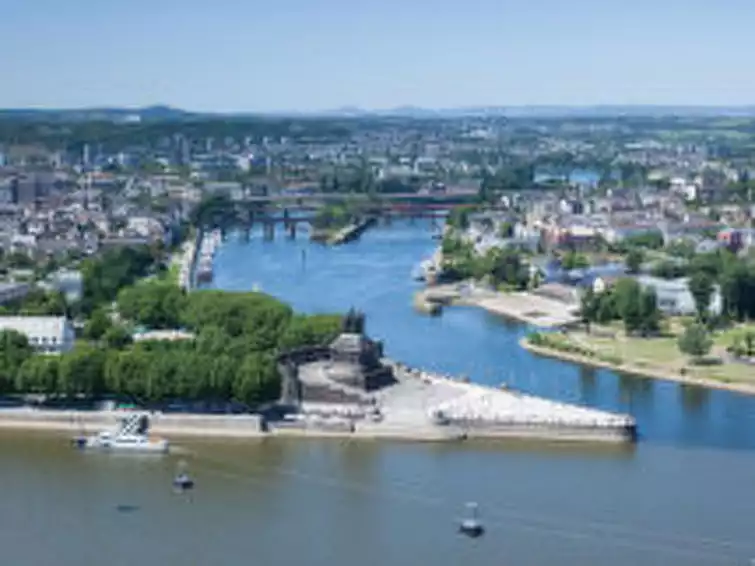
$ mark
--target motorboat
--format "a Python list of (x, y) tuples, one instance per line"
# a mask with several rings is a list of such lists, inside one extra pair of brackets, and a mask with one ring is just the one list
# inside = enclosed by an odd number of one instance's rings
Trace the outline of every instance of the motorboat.
[(459, 532), (462, 534), (471, 538), (476, 538), (482, 536), (485, 531), (483, 524), (478, 518), (477, 507), (477, 503), (471, 502), (466, 505), (468, 512), (468, 517), (462, 520), (459, 526)]
[(425, 281), (427, 280), (436, 274), (437, 268), (435, 261), (431, 259), (424, 260), (412, 270), (412, 278), (417, 281)]
[(190, 490), (194, 488), (194, 480), (189, 475), (186, 470), (186, 463), (182, 461), (179, 463), (177, 472), (172, 482), (175, 491), (182, 492)]
[(81, 449), (126, 452), (151, 453), (167, 453), (169, 449), (169, 443), (166, 439), (153, 437), (148, 434), (149, 424), (149, 418), (146, 414), (138, 413), (132, 413), (119, 419), (118, 426), (112, 431), (102, 431), (94, 435), (88, 436), (82, 435), (74, 438), (73, 442), (76, 447)]

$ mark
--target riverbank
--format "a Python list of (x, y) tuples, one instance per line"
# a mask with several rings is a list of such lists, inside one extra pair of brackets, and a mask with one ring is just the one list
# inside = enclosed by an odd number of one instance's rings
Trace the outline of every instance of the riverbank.
[(563, 327), (577, 322), (579, 318), (574, 311), (574, 307), (562, 302), (528, 292), (517, 292), (507, 293), (488, 290), (480, 288), (471, 283), (457, 283), (429, 286), (415, 293), (414, 304), (420, 310), (428, 312), (432, 305), (448, 306), (457, 305), (478, 307), (496, 315), (508, 318), (537, 327), (546, 329)]
[[(90, 434), (112, 428), (124, 413), (120, 411), (96, 411), (52, 410), (25, 408), (0, 410), (0, 429), (9, 429), (56, 432), (75, 434)], [(261, 418), (257, 415), (205, 415), (152, 413), (150, 417), (150, 432), (159, 435), (179, 437), (224, 437), (251, 438), (264, 436)]]
[[(503, 438), (536, 439), (553, 441), (606, 442), (632, 442), (635, 436), (635, 423), (632, 417), (545, 399), (506, 389), (497, 389), (410, 368), (384, 359), (396, 378), (396, 383), (370, 393), (369, 403), (304, 403), (288, 419), (267, 421), (260, 415), (215, 415), (150, 413), (151, 432), (168, 437), (209, 437), (254, 438), (282, 436), (335, 437), (354, 440), (448, 441)], [(55, 410), (24, 407), (0, 410), (0, 428), (88, 434), (112, 428), (124, 411), (97, 411)]]
[(567, 352), (544, 346), (532, 344), (526, 337), (519, 341), (520, 346), (531, 353), (542, 356), (587, 366), (605, 369), (631, 375), (636, 377), (676, 382), (685, 385), (730, 391), (750, 395), (755, 395), (755, 383), (728, 382), (717, 379), (697, 376), (687, 374), (683, 375), (677, 370), (655, 368), (624, 363), (614, 363), (593, 357)]
[(193, 276), (197, 253), (198, 248), (201, 240), (201, 231), (198, 230), (196, 234), (183, 242), (178, 252), (171, 257), (170, 275), (172, 281), (185, 291), (191, 291), (193, 287)]

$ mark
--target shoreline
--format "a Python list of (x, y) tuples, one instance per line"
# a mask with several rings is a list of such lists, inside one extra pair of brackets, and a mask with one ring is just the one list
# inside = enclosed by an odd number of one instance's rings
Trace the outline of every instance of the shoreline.
[[(428, 312), (430, 305), (435, 305), (439, 308), (446, 306), (464, 306), (480, 308), (491, 314), (543, 329), (554, 329), (570, 325), (577, 321), (578, 317), (570, 313), (566, 304), (527, 292), (505, 293), (501, 292), (474, 290), (467, 295), (463, 294), (458, 283), (426, 286), (414, 294), (413, 302), (416, 308), (422, 312)], [(438, 314), (431, 310), (429, 314)]]
[(681, 375), (675, 372), (628, 365), (618, 365), (588, 357), (560, 351), (546, 347), (531, 344), (526, 336), (518, 342), (522, 348), (536, 355), (596, 368), (607, 369), (615, 372), (628, 374), (639, 378), (660, 380), (709, 389), (724, 390), (742, 394), (755, 396), (755, 385), (741, 382), (723, 382), (715, 379)]

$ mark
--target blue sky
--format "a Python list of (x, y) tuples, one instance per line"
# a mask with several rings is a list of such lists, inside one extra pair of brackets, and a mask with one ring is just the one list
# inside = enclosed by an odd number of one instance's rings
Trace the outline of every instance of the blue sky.
[(162, 103), (193, 110), (242, 111), (316, 110), (349, 106), (388, 108), (397, 106), (452, 107), (478, 105), (563, 104), (755, 104), (755, 54), (749, 29), (755, 20), (755, 0), (270, 0), (118, 0), (0, 0), (0, 107), (76, 107), (96, 105), (140, 106)]

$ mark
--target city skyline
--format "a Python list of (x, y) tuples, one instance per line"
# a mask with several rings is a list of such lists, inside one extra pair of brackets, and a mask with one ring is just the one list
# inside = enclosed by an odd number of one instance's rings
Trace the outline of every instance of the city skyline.
[(233, 0), (211, 7), (193, 0), (153, 3), (137, 0), (128, 5), (102, 5), (86, 0), (69, 5), (37, 0), (32, 7), (17, 0), (5, 0), (4, 20), (0, 21), (0, 50), (13, 56), (0, 59), (0, 72), (6, 79), (0, 93), (1, 108), (39, 108), (144, 107), (161, 104), (190, 111), (262, 113), (319, 112), (353, 107), (372, 111), (408, 107), (440, 109), (479, 107), (642, 105), (681, 106), (746, 106), (755, 104), (755, 80), (743, 71), (749, 62), (741, 44), (755, 8), (743, 0), (726, 0), (715, 6), (701, 0), (639, 0), (628, 7), (614, 1), (581, 0), (571, 4), (567, 13), (557, 0), (538, 0), (531, 2), (480, 0), (460, 6), (447, 1), (400, 4), (396, 0), (354, 6), (343, 0), (323, 0), (316, 5), (298, 0), (287, 0), (261, 9)]

